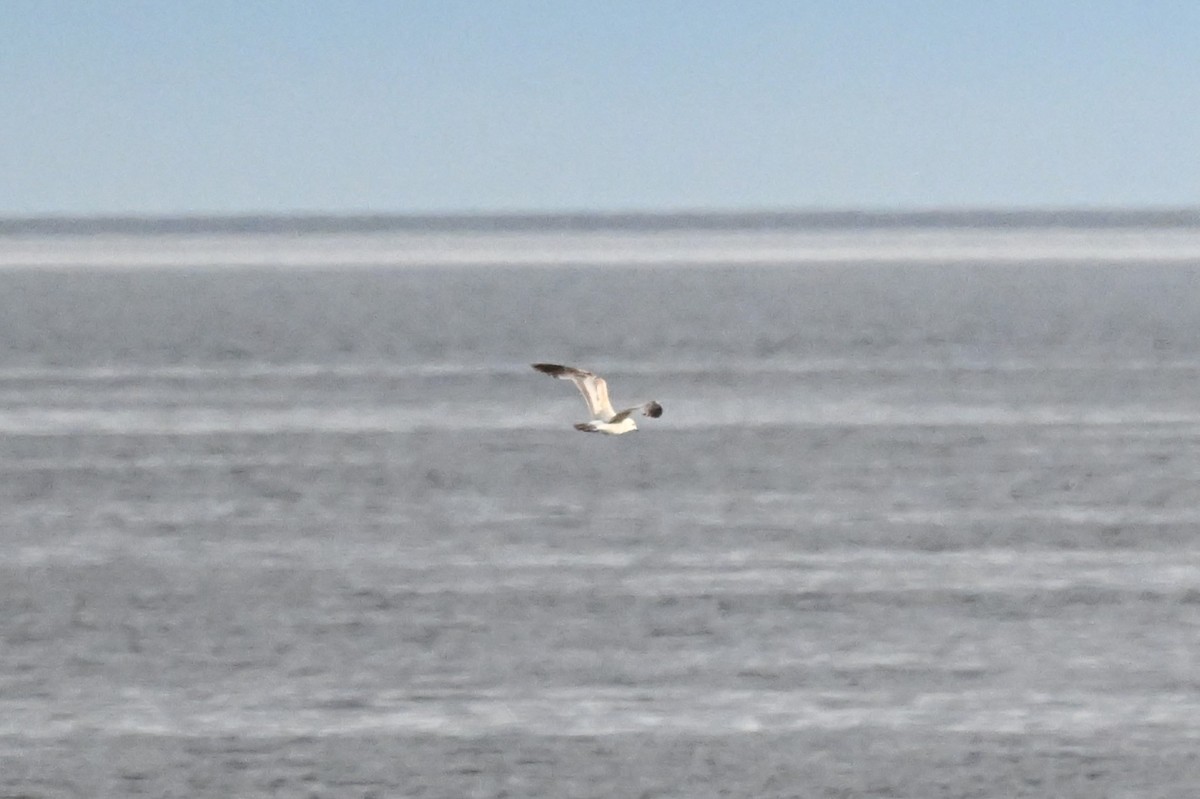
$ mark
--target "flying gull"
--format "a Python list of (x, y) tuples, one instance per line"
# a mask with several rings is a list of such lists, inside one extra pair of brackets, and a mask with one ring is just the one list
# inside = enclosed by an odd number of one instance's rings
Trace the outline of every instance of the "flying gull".
[(657, 418), (663, 414), (662, 406), (655, 401), (616, 412), (610, 403), (606, 381), (592, 372), (572, 367), (554, 364), (538, 363), (532, 365), (534, 369), (556, 378), (570, 380), (577, 386), (583, 396), (592, 417), (591, 421), (574, 424), (575, 429), (584, 432), (598, 432), (610, 435), (618, 435), (637, 430), (634, 413), (640, 410), (646, 417)]

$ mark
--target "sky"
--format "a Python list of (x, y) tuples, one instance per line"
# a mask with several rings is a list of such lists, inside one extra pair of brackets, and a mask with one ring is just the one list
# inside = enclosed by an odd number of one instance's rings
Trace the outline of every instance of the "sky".
[(0, 18), (0, 215), (535, 212), (602, 211), (1161, 207), (1200, 207), (1200, 2), (1183, 0), (522, 0), (2, 0)]

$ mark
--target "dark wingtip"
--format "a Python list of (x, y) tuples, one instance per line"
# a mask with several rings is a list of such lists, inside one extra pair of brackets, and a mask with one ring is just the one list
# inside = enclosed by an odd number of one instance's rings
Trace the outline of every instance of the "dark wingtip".
[(564, 367), (560, 365), (544, 363), (535, 363), (530, 365), (537, 371), (553, 376), (556, 376), (564, 371)]
[(661, 404), (652, 401), (646, 406), (645, 415), (652, 418), (658, 418), (662, 416), (663, 412), (663, 408)]

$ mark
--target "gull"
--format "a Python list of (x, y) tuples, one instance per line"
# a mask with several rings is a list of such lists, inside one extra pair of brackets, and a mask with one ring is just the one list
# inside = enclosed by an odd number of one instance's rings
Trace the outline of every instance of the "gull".
[(581, 392), (592, 417), (591, 421), (574, 424), (575, 429), (584, 432), (597, 432), (617, 436), (638, 429), (633, 416), (639, 409), (646, 417), (657, 418), (663, 414), (662, 406), (654, 401), (615, 412), (610, 402), (606, 381), (592, 372), (568, 366), (544, 363), (536, 363), (531, 366), (536, 370), (559, 379), (571, 380)]

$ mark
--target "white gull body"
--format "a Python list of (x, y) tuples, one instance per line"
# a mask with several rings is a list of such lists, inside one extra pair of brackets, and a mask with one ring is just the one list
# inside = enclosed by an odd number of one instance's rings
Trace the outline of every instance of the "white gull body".
[(657, 418), (662, 415), (662, 406), (654, 401), (615, 412), (609, 399), (606, 381), (592, 372), (559, 364), (537, 363), (532, 365), (534, 369), (559, 379), (571, 380), (581, 392), (591, 415), (591, 421), (574, 424), (575, 429), (585, 432), (596, 432), (612, 435), (619, 435), (637, 430), (634, 414), (640, 410), (646, 417)]

